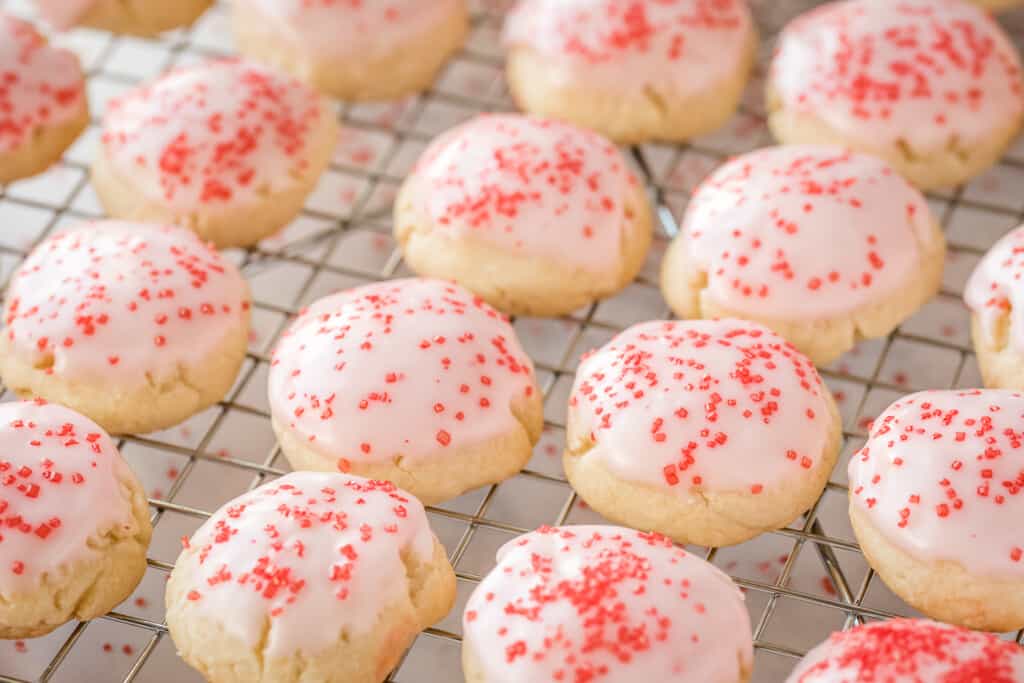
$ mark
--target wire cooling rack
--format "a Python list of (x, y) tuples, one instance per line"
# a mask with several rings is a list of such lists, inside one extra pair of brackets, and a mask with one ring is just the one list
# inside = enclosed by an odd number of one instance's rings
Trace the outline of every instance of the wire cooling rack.
[[(231, 498), (288, 470), (270, 431), (265, 392), (269, 350), (296, 310), (330, 291), (408, 274), (390, 236), (390, 205), (400, 181), (432, 136), (479, 111), (512, 108), (503, 83), (499, 33), (505, 2), (480, 0), (474, 3), (472, 38), (427, 94), (399, 103), (341, 107), (338, 113), (347, 129), (331, 166), (300, 217), (281, 234), (246, 252), (230, 252), (253, 283), (254, 330), (247, 362), (226, 400), (174, 430), (122, 440), (121, 450), (148, 489), (155, 531), (147, 574), (136, 593), (112, 613), (90, 623), (69, 624), (43, 639), (0, 642), (0, 681), (200, 681), (176, 656), (163, 622), (163, 587), (184, 535), (191, 534), (212, 511)], [(779, 27), (814, 3), (803, 0), (753, 0), (763, 39), (760, 66), (740, 111), (723, 131), (679, 147), (652, 145), (628, 150), (658, 207), (659, 233), (645, 270), (633, 285), (616, 297), (559, 320), (519, 319), (514, 324), (536, 365), (546, 398), (546, 431), (528, 468), (516, 477), (428, 511), (457, 571), (459, 600), (451, 615), (418, 638), (388, 681), (403, 683), (461, 682), (459, 659), (462, 606), (477, 582), (493, 565), (494, 551), (507, 540), (538, 525), (599, 521), (566, 484), (560, 465), (566, 400), (579, 356), (634, 322), (668, 316), (656, 284), (660, 257), (695, 183), (727, 156), (768, 144), (761, 98), (763, 68)], [(968, 273), (987, 247), (1024, 217), (1024, 145), (1019, 143), (997, 167), (965, 187), (928, 197), (946, 232), (951, 249), (942, 293), (888, 339), (865, 342), (822, 373), (840, 405), (845, 427), (845, 456), (860, 446), (870, 420), (898, 395), (915, 389), (978, 386), (980, 381), (959, 296)], [(859, 553), (846, 517), (845, 467), (841, 463), (815, 507), (788, 528), (729, 549), (692, 549), (727, 571), (746, 592), (756, 644), (755, 682), (781, 682), (799, 657), (829, 633), (864, 620), (914, 614), (876, 579)], [(94, 123), (61, 164), (40, 177), (0, 188), (0, 279), (5, 280), (33, 245), (66, 225), (103, 214), (88, 184), (88, 165), (98, 145), (98, 123), (108, 98), (173, 66), (232, 52), (227, 7), (220, 3), (192, 28), (151, 42), (81, 30), (57, 39), (78, 52), (89, 73)], [(1018, 43), (1024, 42), (1024, 13), (1001, 18)], [(27, 0), (0, 0), (6, 10), (32, 16)]]

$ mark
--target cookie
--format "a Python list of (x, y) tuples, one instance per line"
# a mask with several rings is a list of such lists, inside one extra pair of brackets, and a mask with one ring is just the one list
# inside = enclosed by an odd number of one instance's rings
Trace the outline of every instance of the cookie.
[(235, 267), (188, 231), (176, 227), (108, 221), (85, 224), (45, 240), (30, 254), (10, 280), (4, 312), (6, 327), (0, 334), (0, 369), (5, 385), (20, 396), (36, 396), (68, 406), (85, 414), (112, 433), (145, 433), (170, 427), (221, 400), (233, 384), (246, 352), (250, 312), (249, 288)]
[(43, 172), (57, 161), (88, 125), (89, 115), (84, 76), (77, 57), (69, 51), (50, 46), (42, 35), (29, 23), (0, 11), (0, 74), (4, 74), (4, 87), (0, 89), (0, 185)]
[(109, 103), (103, 126), (102, 146), (92, 167), (92, 183), (103, 206), (113, 218), (177, 224), (186, 227), (219, 247), (249, 246), (281, 229), (301, 211), (305, 200), (328, 165), (339, 130), (332, 106), (314, 91), (291, 77), (259, 65), (236, 60), (221, 60), (178, 69)]
[(848, 631), (834, 633), (823, 643), (812, 650), (802, 659), (788, 679), (786, 683), (865, 683), (872, 681), (891, 683), (923, 683), (928, 681), (1012, 683), (1024, 680), (1024, 649), (1012, 642), (1004, 641), (993, 635), (921, 619), (895, 619), (859, 626)]
[(564, 468), (569, 482), (587, 504), (609, 519), (639, 529), (657, 531), (678, 542), (712, 546), (732, 545), (785, 526), (811, 507), (823, 491), (837, 458), (842, 439), (841, 423), (834, 401), (810, 361), (779, 336), (758, 324), (729, 319), (710, 321), (653, 321), (633, 326), (581, 361), (569, 400)]
[(542, 681), (656, 681), (660, 683), (740, 683), (749, 680), (753, 662), (751, 627), (742, 594), (725, 573), (698, 557), (672, 545), (666, 537), (610, 526), (544, 527), (506, 543), (497, 553), (497, 564), (470, 596), (463, 617), (463, 666), (468, 683), (532, 683)]
[(625, 288), (642, 268), (652, 235), (652, 213), (645, 193), (620, 152), (610, 142), (593, 133), (551, 120), (513, 115), (483, 115), (448, 132), (428, 147), (402, 188), (395, 206), (394, 231), (408, 265), (420, 275), (455, 280), (507, 314), (547, 316), (566, 314)]
[(147, 501), (141, 485), (123, 460), (110, 437), (94, 422), (62, 406), (39, 401), (0, 403), (0, 587), (0, 639), (17, 639), (41, 636), (72, 620), (90, 620), (110, 611), (132, 593), (146, 571), (146, 553), (152, 532)]
[(759, 150), (730, 161), (714, 172), (697, 188), (686, 211), (681, 230), (665, 255), (661, 278), (663, 294), (675, 314), (683, 318), (738, 317), (758, 321), (784, 336), (818, 365), (828, 364), (863, 338), (885, 337), (939, 291), (945, 253), (944, 235), (922, 196), (882, 160), (828, 146), (785, 146)]
[(274, 682), (373, 683), (383, 681), (418, 633), (446, 615), (455, 601), (455, 577), (445, 551), (431, 531), (422, 503), (392, 484), (335, 473), (291, 473), (232, 500), (213, 514), (185, 544), (166, 585), (166, 623), (179, 655), (212, 683)]
[(343, 100), (391, 100), (427, 89), (448, 59), (462, 47), (469, 29), (469, 18), (465, 0), (365, 0), (361, 2), (334, 0), (312, 3), (305, 0), (236, 0), (233, 4), (233, 25), (236, 44), (241, 52), (249, 57), (281, 68), (326, 93)]
[(1021, 0), (970, 0), (975, 4), (987, 10), (997, 12), (1002, 11), (1022, 5)]
[(424, 278), (373, 283), (321, 299), (304, 311), (282, 337), (272, 356), (269, 380), (269, 397), (273, 426), (284, 453), (295, 470), (342, 471), (394, 482), (429, 504), (451, 499), (470, 489), (510, 478), (526, 464), (543, 427), (542, 394), (535, 380), (532, 363), (521, 348), (511, 324), (491, 307), (455, 284)]
[(567, 121), (595, 130), (620, 143), (639, 143), (654, 140), (680, 142), (719, 129), (737, 109), (757, 52), (757, 33), (745, 0), (664, 0), (644, 3), (621, 0), (520, 0), (505, 20), (504, 41), (508, 49), (507, 80), (514, 99), (525, 112)]
[(1024, 547), (1018, 523), (1024, 513), (1024, 433), (1019, 428), (1024, 406), (1024, 395), (1004, 390), (954, 390), (922, 392), (899, 399), (874, 421), (867, 443), (849, 461), (850, 519), (867, 562), (894, 593), (927, 616), (946, 622), (982, 630), (1007, 631), (1024, 627)]
[(837, 144), (883, 158), (918, 187), (925, 189), (960, 185), (995, 163), (1017, 134), (1024, 114), (1024, 92), (1017, 49), (998, 25), (985, 11), (962, 0), (846, 0), (821, 6), (795, 19), (782, 33), (771, 67), (767, 86), (768, 124), (779, 142)]
[(34, 0), (42, 17), (58, 30), (67, 30), (78, 26), (144, 37), (153, 37), (165, 31), (189, 26), (213, 4), (212, 0)]

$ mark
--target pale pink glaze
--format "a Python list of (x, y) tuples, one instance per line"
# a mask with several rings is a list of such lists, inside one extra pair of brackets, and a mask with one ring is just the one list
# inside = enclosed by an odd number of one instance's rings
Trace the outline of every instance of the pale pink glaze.
[(425, 563), (431, 561), (435, 541), (421, 502), (392, 484), (334, 473), (296, 472), (264, 485), (225, 504), (185, 543), (175, 571), (189, 574), (193, 585), (181, 598), (182, 616), (205, 618), (219, 624), (227, 634), (250, 646), (258, 644), (265, 625), (269, 620), (264, 656), (289, 657), (301, 649), (308, 657), (337, 643), (342, 632), (361, 635), (375, 629), (379, 614), (407, 596), (409, 591), (403, 554)]
[(149, 85), (130, 92), (109, 104), (102, 135), (103, 151), (115, 172), (126, 178), (150, 200), (177, 209), (218, 207), (251, 201), (295, 186), (297, 175), (307, 170), (312, 153), (309, 144), (312, 132), (328, 114), (321, 97), (299, 81), (266, 67), (236, 60), (220, 60), (175, 70)]
[(429, 147), (417, 165), (412, 200), (418, 213), (429, 217), (433, 229), (451, 237), (477, 240), (520, 255), (545, 258), (612, 278), (619, 276), (621, 243), (631, 218), (624, 211), (624, 202), (636, 194), (636, 180), (616, 146), (596, 134), (556, 121), (517, 115), (483, 115), (444, 134)]
[(648, 88), (683, 96), (707, 91), (724, 81), (736, 78), (753, 35), (753, 22), (745, 0), (659, 0), (655, 2), (640, 2), (636, 0), (521, 0), (506, 18), (504, 39), (507, 46), (528, 48), (545, 58), (548, 78), (556, 79), (566, 86), (587, 87), (616, 92), (641, 92)]
[(783, 33), (770, 72), (770, 82), (787, 109), (814, 116), (849, 139), (865, 145), (892, 145), (901, 140), (917, 151), (944, 148), (951, 140), (964, 149), (1014, 125), (1024, 109), (1020, 64), (1015, 47), (995, 21), (980, 8), (961, 0), (851, 0), (829, 3), (794, 20)]
[(893, 619), (857, 627), (849, 631), (833, 633), (826, 641), (807, 654), (788, 678), (786, 683), (1024, 683), (1024, 651), (1016, 643), (1001, 640), (994, 635), (922, 619)]
[(1005, 316), (1009, 318), (1009, 344), (1018, 351), (1024, 351), (1024, 255), (1024, 225), (1002, 237), (988, 252), (975, 269), (968, 281), (964, 291), (964, 299), (967, 306), (978, 316), (982, 331), (989, 343), (994, 343), (999, 323)]
[(1004, 390), (925, 391), (900, 398), (875, 420), (865, 446), (849, 460), (850, 501), (886, 539), (920, 561), (955, 561), (972, 572), (1017, 580), (1024, 578), (1024, 543), (1019, 524), (1024, 515), (1024, 429), (1024, 395)]
[(52, 367), (45, 371), (72, 380), (98, 381), (123, 386), (144, 384), (148, 374), (155, 382), (174, 375), (180, 365), (203, 360), (249, 320), (249, 288), (235, 267), (188, 230), (174, 227), (111, 221), (84, 224), (40, 243), (11, 279), (5, 311), (6, 333), (11, 353), (23, 363), (42, 366), (52, 357)]
[(97, 4), (97, 0), (34, 0), (42, 18), (58, 30), (66, 30), (75, 26), (79, 21), (91, 8)]
[(79, 117), (85, 104), (85, 92), (84, 77), (77, 59), (71, 52), (50, 46), (31, 24), (0, 11), (0, 153), (8, 152), (24, 144), (43, 127), (60, 125)]
[(134, 479), (109, 436), (97, 425), (87, 418), (59, 405), (28, 401), (0, 404), (0, 600), (38, 588), (46, 575), (52, 577), (76, 563), (100, 559), (100, 553), (88, 544), (114, 529), (131, 534), (139, 527), (133, 515), (130, 493), (122, 484)]
[(687, 497), (695, 490), (740, 491), (758, 494), (789, 480), (806, 478), (806, 472), (819, 464), (834, 425), (820, 377), (811, 362), (782, 338), (758, 324), (735, 320), (654, 321), (633, 326), (584, 359), (578, 370), (569, 405), (569, 419), (573, 432), (595, 443), (582, 457), (597, 460), (619, 477)]
[(455, 284), (424, 278), (373, 283), (321, 299), (304, 312), (284, 335), (273, 354), (269, 380), (269, 399), (273, 418), (321, 452), (338, 459), (338, 468), (345, 472), (352, 462), (390, 462), (401, 454), (409, 463), (448, 453), (510, 433), (519, 426), (510, 408), (512, 402), (530, 397), (536, 391), (533, 368), (506, 319), (481, 300)]
[(724, 573), (661, 536), (612, 526), (567, 526), (554, 528), (544, 527), (505, 544), (497, 553), (497, 565), (470, 596), (463, 618), (464, 643), (476, 655), (488, 681), (499, 683), (532, 683), (542, 681), (610, 683), (662, 682), (695, 683), (736, 683), (753, 662), (749, 617), (740, 591)]
[(924, 246), (933, 244), (933, 219), (922, 195), (881, 160), (831, 147), (789, 146), (765, 148), (737, 158), (720, 167), (697, 188), (685, 215), (681, 233), (690, 262), (708, 274), (705, 297), (735, 312), (782, 320), (830, 317), (846, 314), (903, 286), (912, 270), (920, 266)]

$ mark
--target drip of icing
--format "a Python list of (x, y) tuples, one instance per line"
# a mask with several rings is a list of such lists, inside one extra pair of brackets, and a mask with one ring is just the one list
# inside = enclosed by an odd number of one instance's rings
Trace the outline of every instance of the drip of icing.
[(905, 144), (917, 152), (944, 148), (951, 143), (965, 149), (1014, 124), (1024, 111), (1020, 64), (1015, 47), (994, 20), (979, 7), (960, 0), (851, 0), (829, 3), (796, 19), (782, 34), (769, 79), (787, 109), (817, 117), (844, 136), (875, 146)]
[(762, 149), (732, 160), (718, 169), (698, 187), (688, 208), (682, 229), (690, 261), (708, 274), (706, 296), (739, 313), (778, 319), (815, 319), (847, 314), (899, 288), (921, 261), (923, 248), (933, 243), (933, 220), (923, 196), (881, 160), (832, 147), (785, 146)]
[(399, 455), (413, 462), (508, 434), (519, 426), (509, 406), (533, 395), (536, 390), (532, 364), (518, 343), (512, 326), (495, 310), (457, 285), (426, 279), (408, 279), (371, 284), (321, 299), (301, 314), (281, 340), (272, 357), (268, 397), (275, 420), (293, 430), (313, 448), (338, 458), (338, 467), (344, 472), (352, 462), (390, 462)]
[(990, 344), (996, 344), (1001, 334), (1000, 322), (1009, 317), (1009, 345), (1020, 351), (1024, 351), (1024, 300), (1020, 299), (1024, 291), (1024, 283), (1020, 282), (1024, 274), (1024, 225), (1004, 236), (992, 247), (977, 266), (969, 279), (964, 291), (965, 303), (979, 319), (983, 333)]
[(868, 440), (849, 462), (850, 500), (885, 538), (917, 559), (953, 561), (974, 572), (1020, 579), (1024, 577), (1024, 547), (1019, 522), (1024, 514), (1024, 432), (1019, 429), (1024, 417), (1024, 394), (1002, 390), (922, 391), (899, 399), (874, 421)]
[(204, 360), (249, 319), (249, 288), (235, 267), (189, 231), (176, 227), (109, 221), (85, 224), (46, 240), (33, 251), (11, 279), (5, 312), (6, 334), (12, 351), (23, 362), (67, 378), (135, 385), (146, 381), (147, 375), (157, 381), (175, 374), (180, 366)]
[(724, 573), (661, 536), (612, 526), (569, 526), (557, 528), (544, 527), (505, 544), (497, 553), (497, 565), (470, 596), (463, 619), (465, 644), (477, 655), (488, 680), (514, 681), (593, 681), (597, 683), (632, 683), (636, 681), (737, 681), (752, 664), (750, 624), (741, 593)]
[(34, 0), (42, 18), (58, 30), (64, 31), (74, 27), (97, 2), (97, 0)]
[(415, 498), (387, 482), (329, 473), (297, 472), (264, 485), (225, 504), (186, 543), (177, 570), (190, 572), (194, 588), (184, 596), (184, 607), (215, 622), (247, 645), (256, 645), (269, 619), (265, 655), (287, 657), (300, 649), (310, 655), (337, 642), (340, 633), (363, 634), (375, 629), (380, 614), (410, 593), (404, 555), (424, 563), (431, 561), (435, 541), (422, 505)]

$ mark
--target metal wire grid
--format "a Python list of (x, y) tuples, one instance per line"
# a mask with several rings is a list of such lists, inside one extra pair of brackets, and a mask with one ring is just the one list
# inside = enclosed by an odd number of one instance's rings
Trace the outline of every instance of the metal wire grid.
[[(395, 187), (402, 178), (384, 169), (399, 162), (407, 143), (424, 144), (431, 138), (415, 124), (434, 103), (466, 112), (510, 108), (502, 90), (492, 97), (459, 94), (438, 85), (413, 103), (394, 125), (370, 121), (357, 106), (339, 113), (345, 126), (390, 137), (390, 149), (372, 170), (333, 166), (366, 182), (348, 217), (341, 219), (310, 207), (304, 215), (323, 220), (328, 225), (276, 249), (265, 245), (237, 255), (243, 271), (250, 276), (289, 264), (303, 267), (308, 273), (292, 302), (308, 298), (322, 273), (351, 283), (385, 279), (401, 273), (401, 257), (395, 250), (377, 274), (339, 264), (331, 258), (343, 236), (357, 224), (386, 228), (389, 218), (388, 201), (375, 207), (378, 190)], [(860, 581), (850, 580), (836, 552), (859, 553), (855, 543), (828, 533), (819, 517), (823, 499), (830, 493), (846, 496), (838, 468), (821, 499), (794, 526), (772, 533), (793, 544), (774, 583), (733, 575), (750, 599), (759, 595), (765, 602), (760, 614), (753, 619), (757, 653), (776, 655), (793, 662), (805, 652), (771, 639), (765, 634), (783, 599), (840, 613), (846, 628), (865, 619), (894, 617), (895, 613), (863, 604), (876, 576), (868, 569)], [(266, 420), (270, 414), (239, 399), (269, 361), (268, 353), (253, 350), (236, 386), (215, 411), (215, 416), (193, 449), (151, 437), (126, 436), (120, 445), (135, 444), (186, 458), (179, 475), (161, 499), (150, 499), (154, 528), (170, 513), (203, 520), (213, 511), (174, 502), (198, 464), (211, 461), (252, 475), (250, 488), (285, 473), (287, 465), (276, 446), (259, 462), (211, 453), (210, 444), (232, 410)], [(686, 155), (695, 154), (706, 161), (717, 161), (738, 149), (698, 143), (676, 148), (646, 147), (629, 150), (653, 197), (664, 238), (675, 234), (682, 187), (662, 169), (677, 168)], [(904, 393), (907, 387), (883, 379), (881, 373), (894, 343), (901, 340), (954, 353), (957, 365), (950, 387), (971, 376), (972, 354), (969, 346), (933, 335), (899, 331), (881, 343), (881, 350), (864, 373), (831, 368), (822, 372), (827, 381), (861, 388), (853, 416), (860, 417), (874, 390)], [(562, 429), (559, 404), (572, 377), (576, 352), (589, 333), (608, 336), (622, 328), (595, 318), (596, 304), (574, 317), (574, 330), (557, 363), (536, 363), (544, 384), (547, 426)], [(452, 519), (466, 526), (450, 551), (463, 594), (483, 577), (459, 566), (475, 535), (483, 529), (517, 535), (530, 529), (489, 516), (502, 485), (491, 486), (469, 512), (448, 508), (429, 508), (433, 519)], [(71, 158), (64, 165), (81, 172), (67, 200), (56, 203), (21, 197), (0, 186), (0, 209), (5, 203), (50, 211), (50, 220), (32, 244), (19, 249), (0, 243), (0, 269), (5, 279), (34, 244), (44, 239), (65, 219), (90, 217), (71, 205), (87, 184), (87, 165)], [(490, 44), (501, 19), (503, 2), (481, 0), (474, 9), (474, 39), (454, 63), (498, 73), (502, 60)], [(166, 634), (165, 624), (118, 610), (102, 618), (141, 630), (148, 638), (122, 680), (126, 683), (139, 677)], [(1005, 217), (1008, 226), (1024, 219), (1024, 212), (968, 196), (962, 188), (950, 194), (931, 197), (944, 226), (959, 208)], [(835, 597), (824, 597), (789, 585), (799, 555), (810, 545), (835, 588)], [(754, 0), (763, 37), (768, 44), (784, 21), (815, 3), (804, 0)], [(195, 30), (165, 38), (168, 65), (193, 56), (213, 56), (217, 51), (197, 40)], [(574, 509), (577, 499), (560, 475), (527, 468), (520, 477), (564, 487), (567, 496), (550, 524), (566, 523)], [(78, 622), (37, 679), (45, 682), (54, 678), (90, 625)], [(460, 671), (424, 672), (399, 666), (388, 681), (462, 681)], [(126, 40), (110, 38), (95, 60), (89, 75), (119, 82), (127, 80), (104, 66)], [(298, 308), (256, 298), (254, 310), (278, 315), (273, 337), (281, 333)], [(419, 639), (440, 639), (457, 646), (461, 635), (452, 628), (430, 628)], [(980, 246), (949, 239), (952, 252), (977, 257), (984, 251)], [(755, 96), (742, 109), (741, 115), (755, 122), (763, 118)], [(863, 425), (845, 430), (846, 452), (864, 435)], [(151, 557), (150, 569), (167, 574), (174, 565)], [(1024, 174), (1024, 160), (1010, 157), (1003, 165)], [(0, 661), (0, 682), (27, 683), (25, 679), (5, 675)], [(945, 287), (940, 297), (959, 300), (959, 294)], [(719, 551), (707, 548), (703, 556), (714, 562)], [(639, 282), (656, 288), (657, 284), (648, 273)], [(1024, 630), (1016, 635), (1017, 642), (1024, 642)], [(766, 141), (756, 138), (749, 148)]]

